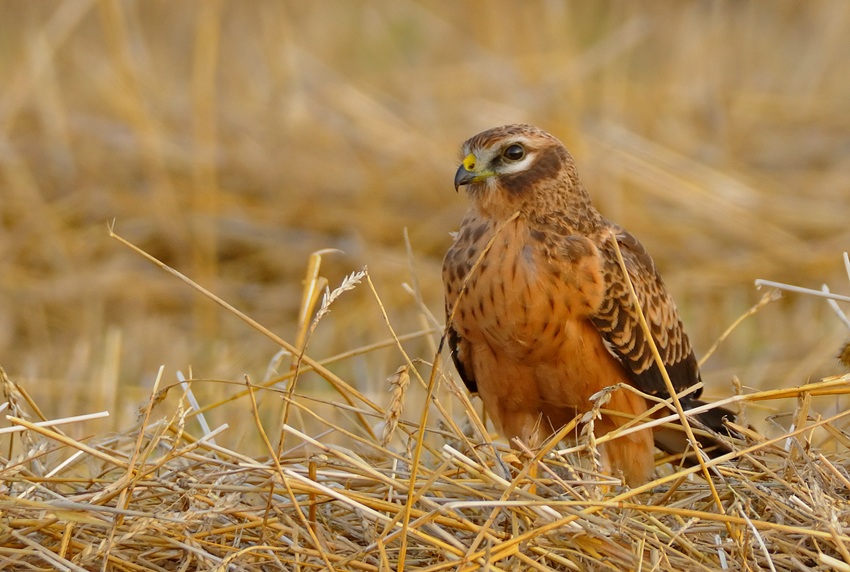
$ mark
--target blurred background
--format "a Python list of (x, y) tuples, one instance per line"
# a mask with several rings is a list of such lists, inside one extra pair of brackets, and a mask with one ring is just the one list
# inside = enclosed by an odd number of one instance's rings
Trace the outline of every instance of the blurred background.
[[(234, 394), (245, 375), (257, 383), (267, 378), (278, 346), (198, 293), (108, 236), (107, 223), (115, 221), (115, 232), (190, 277), (294, 344), (309, 254), (329, 247), (343, 252), (324, 254), (320, 273), (334, 289), (346, 275), (366, 266), (393, 327), (400, 336), (429, 327), (406, 284), (417, 284), (425, 306), (442, 322), (441, 261), (468, 203), (451, 188), (460, 142), (481, 130), (504, 123), (531, 122), (558, 136), (573, 153), (586, 186), (603, 214), (634, 232), (652, 254), (677, 302), (699, 357), (734, 320), (759, 300), (756, 277), (850, 293), (841, 254), (850, 247), (850, 2), (667, 1), (648, 3), (557, 1), (447, 3), (435, 1), (99, 1), (1, 2), (0, 42), (0, 364), (51, 417), (108, 409), (112, 418), (84, 430), (122, 429), (132, 424), (162, 364), (165, 384), (191, 369), (203, 404)], [(707, 396), (728, 396), (735, 375), (746, 390), (793, 386), (846, 370), (835, 357), (850, 334), (822, 299), (787, 294), (740, 325), (704, 365)], [(384, 379), (405, 361), (397, 348), (367, 349), (391, 338), (375, 294), (364, 283), (338, 297), (309, 340), (308, 354), (317, 360), (352, 351), (330, 368), (380, 404), (389, 400)], [(432, 361), (436, 333), (404, 341), (409, 357)], [(321, 378), (310, 373), (299, 379), (298, 392), (332, 398)], [(224, 421), (249, 411), (245, 400), (215, 413)], [(409, 234), (412, 256), (405, 251), (404, 230)], [(835, 400), (819, 404), (824, 409), (842, 406)]]

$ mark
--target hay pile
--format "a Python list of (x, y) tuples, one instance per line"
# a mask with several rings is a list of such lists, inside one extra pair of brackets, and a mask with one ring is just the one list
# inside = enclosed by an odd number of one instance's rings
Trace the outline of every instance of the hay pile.
[[(731, 453), (687, 469), (673, 459), (658, 457), (657, 480), (631, 490), (599, 472), (597, 445), (616, 436), (678, 419), (669, 401), (653, 408), (661, 414), (634, 420), (606, 436), (593, 437), (591, 414), (562, 429), (537, 451), (514, 451), (493, 443), (472, 402), (437, 355), (432, 363), (411, 359), (392, 331), (405, 363), (387, 381), (389, 395), (384, 406), (372, 400), (305, 351), (315, 327), (339, 296), (365, 282), (378, 296), (366, 270), (352, 274), (319, 301), (319, 278), (304, 282), (304, 321), (295, 347), (142, 250), (113, 233), (113, 237), (237, 315), (296, 357), (287, 373), (255, 385), (248, 380), (224, 402), (201, 406), (193, 388), (206, 380), (183, 379), (169, 386), (159, 373), (137, 427), (117, 435), (75, 439), (62, 431), (62, 425), (83, 423), (99, 414), (48, 421), (25, 389), (0, 370), (8, 428), (0, 429), (4, 454), (0, 459), (0, 563), (3, 569), (114, 570), (475, 570), (479, 569), (588, 570), (850, 570), (850, 508), (846, 499), (850, 491), (848, 416), (843, 397), (850, 394), (850, 373), (790, 389), (744, 392), (712, 404), (739, 410), (738, 440), (730, 441)], [(215, 442), (231, 429), (226, 423), (212, 430), (206, 418), (228, 401), (243, 400), (267, 455), (250, 456)], [(328, 382), (337, 396), (325, 400), (298, 391), (296, 381), (310, 370)], [(284, 406), (272, 424), (261, 415), (257, 395), (278, 395)], [(748, 423), (772, 410), (772, 430), (755, 432)], [(835, 414), (821, 416), (824, 400), (830, 400)], [(770, 292), (744, 318), (775, 297)], [(596, 410), (605, 414), (604, 399), (597, 399)], [(437, 327), (424, 330), (424, 335), (440, 334)], [(792, 398), (796, 404), (791, 414), (785, 406)], [(419, 385), (424, 401), (410, 390)], [(309, 265), (318, 270), (320, 255)]]
[[(391, 380), (392, 396), (384, 409), (351, 397), (355, 405), (338, 405), (346, 414), (368, 420), (360, 432), (329, 423), (324, 434), (312, 437), (284, 423), (281, 442), (274, 446), (254, 413), (257, 429), (268, 445), (270, 455), (254, 459), (214, 443), (224, 426), (199, 436), (187, 429), (197, 412), (186, 399), (166, 417), (155, 421), (152, 412), (159, 395), (152, 395), (138, 427), (118, 435), (75, 440), (62, 433), (58, 420), (44, 423), (23, 389), (2, 374), (9, 426), (24, 430), (9, 437), (2, 462), (0, 493), (0, 563), (4, 569), (113, 570), (426, 570), (529, 569), (537, 570), (773, 570), (850, 569), (850, 525), (847, 409), (824, 419), (810, 409), (813, 398), (850, 394), (850, 373), (794, 389), (753, 393), (726, 400), (745, 409), (792, 396), (798, 404), (787, 430), (769, 438), (744, 430), (747, 439), (734, 443), (734, 452), (709, 464), (713, 488), (695, 474), (700, 468), (674, 470), (670, 464), (659, 467), (657, 481), (630, 491), (593, 471), (593, 444), (586, 441), (568, 449), (551, 441), (534, 457), (519, 458), (503, 450), (496, 459), (493, 448), (475, 437), (481, 423), (470, 406), (462, 427), (445, 417), (425, 428), (399, 419), (409, 369), (403, 366)], [(290, 404), (309, 414), (312, 401), (294, 392)], [(327, 444), (327, 433), (344, 433), (350, 446)], [(368, 437), (370, 424), (383, 420), (383, 439)], [(438, 366), (435, 383), (452, 383)], [(443, 411), (447, 404), (434, 397), (432, 411)], [(255, 405), (256, 386), (245, 398)]]

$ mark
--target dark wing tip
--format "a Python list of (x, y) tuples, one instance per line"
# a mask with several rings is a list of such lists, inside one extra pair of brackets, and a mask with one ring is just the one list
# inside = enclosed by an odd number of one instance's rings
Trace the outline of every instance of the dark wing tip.
[(470, 393), (475, 394), (478, 392), (477, 385), (472, 370), (471, 364), (466, 364), (460, 354), (461, 349), (460, 347), (461, 339), (456, 329), (451, 326), (447, 326), (447, 337), (450, 350), (450, 354), (453, 362), (464, 384)]
[[(688, 418), (693, 421), (693, 426), (705, 429), (718, 436), (702, 434), (695, 435), (701, 449), (711, 458), (716, 458), (729, 453), (733, 450), (728, 443), (723, 440), (721, 436), (736, 439), (743, 438), (739, 433), (727, 425), (725, 421), (735, 421), (737, 417), (735, 413), (728, 409), (721, 407), (715, 407)], [(682, 464), (689, 467), (697, 465), (698, 461), (693, 452), (693, 448), (687, 438), (685, 431), (681, 428), (662, 427), (656, 430), (654, 434), (655, 444), (659, 449), (671, 455), (678, 456)], [(686, 411), (706, 404), (698, 399), (682, 399), (682, 406)]]
[[(716, 433), (733, 438), (740, 439), (744, 437), (725, 423), (726, 421), (735, 422), (737, 419), (737, 414), (730, 410), (721, 406), (717, 406), (697, 414), (694, 416), (702, 426)], [(706, 403), (697, 399), (686, 399), (682, 404), (684, 409), (687, 410), (705, 405)]]

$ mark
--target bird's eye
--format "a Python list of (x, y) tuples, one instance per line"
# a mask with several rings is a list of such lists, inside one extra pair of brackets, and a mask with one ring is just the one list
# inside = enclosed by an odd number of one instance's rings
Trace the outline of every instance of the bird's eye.
[(503, 150), (502, 156), (506, 159), (510, 161), (518, 161), (522, 159), (525, 155), (525, 150), (522, 145), (518, 144), (512, 144)]

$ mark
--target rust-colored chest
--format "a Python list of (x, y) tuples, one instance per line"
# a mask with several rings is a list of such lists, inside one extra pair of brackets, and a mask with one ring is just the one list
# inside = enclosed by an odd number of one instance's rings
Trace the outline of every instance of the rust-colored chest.
[(535, 362), (556, 359), (561, 346), (598, 307), (604, 295), (604, 288), (597, 249), (589, 239), (579, 236), (553, 236), (532, 227), (521, 217), (501, 226), (494, 221), (467, 216), (457, 238), (445, 257), (443, 274), (448, 312), (454, 311), (452, 322), (459, 334), (473, 344), (484, 343), (507, 354), (511, 359), (521, 362)]

